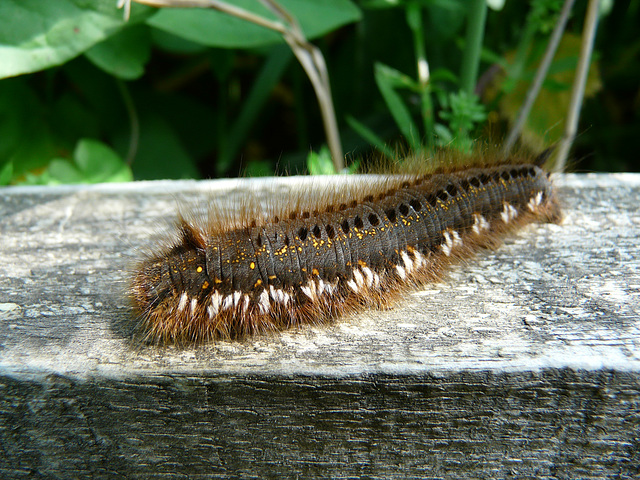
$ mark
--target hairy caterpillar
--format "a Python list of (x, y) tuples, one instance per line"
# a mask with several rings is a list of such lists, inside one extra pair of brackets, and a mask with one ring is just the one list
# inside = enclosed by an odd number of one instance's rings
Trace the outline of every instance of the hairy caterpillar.
[(204, 227), (179, 218), (179, 239), (138, 264), (132, 286), (133, 302), (149, 339), (159, 342), (191, 343), (220, 338), (236, 338), (257, 333), (279, 330), (306, 323), (319, 323), (341, 314), (372, 306), (386, 305), (408, 287), (436, 280), (450, 263), (469, 256), (480, 248), (495, 246), (506, 233), (527, 223), (557, 221), (560, 213), (548, 175), (537, 164), (511, 160), (505, 163), (467, 167), (453, 166), (424, 174), (396, 175), (332, 190), (311, 198), (300, 196), (267, 214), (259, 208), (248, 208), (240, 218), (212, 218)]

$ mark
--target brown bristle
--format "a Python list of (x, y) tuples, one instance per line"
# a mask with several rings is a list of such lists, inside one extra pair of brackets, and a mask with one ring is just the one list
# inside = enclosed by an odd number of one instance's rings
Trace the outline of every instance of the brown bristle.
[(465, 165), (453, 162), (427, 172), (415, 170), (385, 177), (367, 177), (360, 183), (353, 182), (319, 193), (301, 192), (292, 198), (275, 200), (268, 214), (258, 206), (245, 209), (239, 218), (220, 211), (203, 225), (181, 219), (179, 224), (180, 236), (175, 245), (163, 248), (140, 263), (132, 285), (133, 302), (149, 339), (157, 343), (197, 343), (219, 338), (235, 338), (288, 328), (307, 323), (322, 323), (338, 315), (390, 303), (404, 290), (439, 279), (450, 263), (470, 256), (481, 248), (496, 246), (506, 233), (530, 222), (558, 221), (560, 216), (553, 189), (546, 172), (532, 162), (511, 160), (492, 165), (484, 160)]

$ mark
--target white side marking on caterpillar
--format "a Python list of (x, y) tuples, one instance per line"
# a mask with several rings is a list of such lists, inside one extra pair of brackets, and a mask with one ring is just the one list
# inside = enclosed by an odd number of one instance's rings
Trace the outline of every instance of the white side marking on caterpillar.
[(442, 249), (446, 256), (450, 256), (453, 246), (453, 242), (451, 236), (448, 231), (445, 231), (443, 235), (445, 239), (445, 243), (441, 245)]
[(272, 286), (274, 285), (269, 285), (269, 292), (272, 299), (277, 302), (282, 303), (283, 303), (284, 298), (280, 295), (282, 292), (281, 290), (277, 290)]
[(313, 280), (309, 280), (309, 282), (305, 285), (307, 286), (302, 286), (300, 287), (302, 291), (310, 300), (315, 301), (316, 299), (315, 284)]
[(226, 310), (230, 308), (233, 304), (233, 295), (228, 295), (228, 296), (224, 298), (224, 300), (222, 304), (222, 310)]
[(243, 309), (242, 307), (243, 313), (246, 313), (248, 310), (250, 303), (250, 298), (248, 294), (244, 294)]
[(537, 192), (537, 194), (530, 199), (528, 203), (528, 207), (531, 212), (535, 212), (538, 206), (540, 206), (542, 202), (542, 192)]
[(210, 313), (213, 312), (213, 316), (217, 315), (219, 311), (222, 301), (222, 296), (219, 292), (215, 291), (212, 296), (211, 299), (211, 306), (208, 308), (211, 308)]
[(365, 276), (367, 286), (370, 287), (373, 285), (374, 281), (374, 277), (373, 273), (369, 267), (364, 266), (361, 269)]
[(404, 280), (406, 279), (406, 273), (404, 268), (398, 265), (396, 266), (396, 270), (401, 279)]
[(483, 215), (477, 214), (473, 214), (474, 222), (472, 229), (474, 233), (479, 234), (483, 231), (488, 229), (490, 228), (490, 224), (489, 223)]
[(288, 293), (281, 290), (283, 301), (284, 305), (287, 306), (291, 298), (291, 297)]
[(405, 250), (401, 252), (401, 257), (404, 263), (406, 272), (410, 274), (414, 266), (413, 262)]
[(178, 312), (182, 312), (186, 306), (188, 300), (188, 296), (186, 292), (183, 292), (180, 297), (177, 309)]
[(235, 291), (233, 294), (233, 306), (236, 307), (239, 305), (240, 297), (241, 299), (242, 293), (239, 291)]
[(192, 316), (195, 312), (198, 303), (197, 298), (192, 298), (190, 304), (190, 312)]
[(517, 217), (518, 215), (517, 209), (510, 204), (505, 202), (503, 210), (501, 214), (502, 219), (505, 224), (508, 223)]
[(319, 279), (317, 285), (317, 293), (318, 297), (322, 295), (324, 292), (326, 284), (325, 283), (322, 279)]
[(269, 299), (269, 295), (266, 289), (264, 289), (261, 293), (259, 297), (259, 299), (258, 306), (261, 314), (265, 314), (269, 311), (270, 307)]
[(463, 245), (463, 242), (458, 232), (454, 230), (452, 232), (453, 245), (454, 247)]
[(336, 282), (332, 284), (330, 283), (325, 284), (325, 290), (329, 296), (330, 295), (333, 294), (337, 287), (338, 280), (336, 280)]

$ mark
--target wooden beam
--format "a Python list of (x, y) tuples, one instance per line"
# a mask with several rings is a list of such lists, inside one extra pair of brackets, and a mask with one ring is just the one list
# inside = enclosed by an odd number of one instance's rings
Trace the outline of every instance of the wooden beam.
[(134, 326), (126, 296), (130, 268), (144, 248), (154, 244), (173, 223), (177, 204), (207, 211), (207, 199), (225, 197), (235, 204), (249, 194), (260, 201), (272, 194), (285, 195), (308, 178), (198, 182), (184, 181), (51, 188), (15, 187), (0, 189), (1, 244), (0, 255), (0, 476), (7, 478), (36, 473), (46, 477), (169, 476), (173, 474), (215, 477), (316, 476), (423, 477), (448, 475), (474, 477), (535, 476), (577, 477), (630, 476), (640, 467), (638, 436), (640, 423), (640, 174), (557, 175), (565, 217), (563, 225), (533, 225), (507, 240), (504, 245), (455, 268), (445, 281), (408, 295), (397, 307), (386, 311), (369, 311), (323, 326), (309, 327), (237, 342), (219, 342), (194, 348), (153, 347), (130, 341)]

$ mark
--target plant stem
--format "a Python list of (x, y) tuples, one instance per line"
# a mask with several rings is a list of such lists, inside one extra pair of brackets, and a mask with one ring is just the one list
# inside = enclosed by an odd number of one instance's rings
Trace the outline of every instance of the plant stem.
[(463, 54), (461, 74), (461, 89), (470, 95), (474, 93), (479, 69), (481, 51), (483, 42), (487, 11), (486, 0), (471, 0), (467, 18), (467, 32), (465, 48)]
[(557, 171), (562, 171), (565, 166), (567, 157), (577, 130), (579, 116), (589, 69), (597, 25), (600, 0), (589, 0), (585, 20), (583, 32), (580, 56), (573, 85), (570, 105), (565, 129), (565, 133), (561, 141), (554, 170)]
[(553, 31), (548, 44), (542, 61), (539, 66), (534, 80), (527, 93), (526, 99), (519, 112), (516, 121), (508, 134), (502, 149), (502, 154), (507, 157), (516, 141), (528, 116), (543, 83), (564, 31), (574, 0), (565, 0), (562, 10)]

